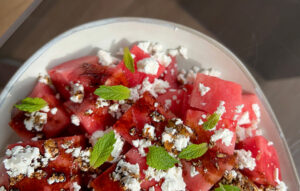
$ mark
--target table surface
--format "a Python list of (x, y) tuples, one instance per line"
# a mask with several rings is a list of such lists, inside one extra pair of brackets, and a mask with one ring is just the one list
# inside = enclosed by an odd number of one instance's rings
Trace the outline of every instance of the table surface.
[(300, 26), (296, 18), (300, 18), (300, 5), (297, 1), (291, 0), (282, 1), (278, 0), (269, 1), (265, 0), (247, 0), (242, 2), (237, 0), (229, 0), (222, 2), (215, 0), (208, 1), (188, 0), (107, 0), (44, 0), (37, 8), (0, 49), (0, 87), (4, 85), (19, 66), (39, 48), (57, 35), (75, 26), (91, 21), (110, 17), (131, 16), (156, 18), (176, 22), (191, 27), (217, 39), (228, 47), (243, 60), (246, 65), (255, 76), (271, 104), (281, 125), (297, 167), (300, 173), (300, 130), (299, 126), (300, 102)]

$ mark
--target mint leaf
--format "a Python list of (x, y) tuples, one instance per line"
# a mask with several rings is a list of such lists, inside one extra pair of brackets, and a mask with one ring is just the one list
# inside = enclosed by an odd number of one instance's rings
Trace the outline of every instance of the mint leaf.
[(208, 147), (207, 143), (204, 143), (200, 144), (192, 144), (188, 146), (180, 152), (178, 156), (179, 158), (188, 160), (195, 159), (200, 157), (204, 154), (205, 154), (208, 149)]
[(95, 90), (94, 94), (95, 94), (106, 100), (121, 100), (128, 99), (130, 96), (130, 89), (124, 86), (120, 85), (112, 86), (108, 86), (102, 85), (97, 89)]
[(29, 112), (31, 113), (32, 112), (38, 111), (44, 107), (48, 105), (46, 101), (44, 99), (40, 98), (34, 98), (28, 97), (24, 99), (21, 102), (21, 104), (15, 105), (15, 107), (22, 111)]
[(215, 191), (240, 191), (240, 189), (238, 187), (230, 185), (224, 185), (220, 183), (219, 182), (220, 187), (215, 189)]
[(150, 148), (149, 146), (149, 151), (147, 155), (147, 163), (149, 166), (158, 170), (166, 170), (173, 167), (177, 162), (180, 162), (171, 156), (169, 154), (163, 147), (155, 146), (151, 146)]
[(123, 60), (124, 64), (128, 70), (129, 69), (133, 74), (135, 72), (134, 63), (134, 61), (128, 47), (125, 47), (124, 49)]
[(90, 160), (90, 166), (94, 167), (92, 168), (97, 168), (107, 161), (112, 152), (114, 148), (114, 143), (116, 142), (115, 135), (114, 131), (109, 131), (111, 132), (107, 133), (100, 138), (99, 138), (97, 142), (94, 146), (91, 153)]
[(204, 122), (202, 126), (203, 129), (205, 130), (209, 130), (214, 128), (217, 124), (220, 118), (220, 114), (214, 113), (207, 118), (207, 121)]

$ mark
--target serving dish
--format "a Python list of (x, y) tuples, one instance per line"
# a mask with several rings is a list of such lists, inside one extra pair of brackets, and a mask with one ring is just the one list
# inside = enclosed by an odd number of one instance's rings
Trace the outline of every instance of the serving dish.
[(201, 67), (209, 68), (211, 67), (221, 72), (221, 78), (236, 82), (242, 85), (245, 91), (257, 94), (263, 106), (261, 110), (262, 118), (260, 125), (266, 138), (273, 142), (279, 154), (283, 180), (291, 190), (299, 190), (300, 186), (298, 177), (295, 166), (279, 124), (268, 102), (256, 81), (243, 64), (237, 57), (221, 44), (199, 32), (184, 26), (170, 22), (152, 19), (140, 18), (112, 18), (92, 22), (74, 28), (60, 35), (46, 44), (27, 60), (24, 64), (11, 79), (4, 89), (0, 97), (0, 122), (1, 128), (0, 139), (1, 153), (3, 153), (7, 144), (16, 141), (17, 137), (8, 126), (10, 118), (10, 111), (15, 102), (25, 97), (31, 90), (36, 81), (36, 77), (40, 73), (46, 73), (46, 70), (65, 61), (86, 55), (95, 54), (99, 48), (109, 50), (115, 52), (121, 47), (127, 46), (137, 41), (147, 40), (160, 42), (167, 48), (173, 48), (182, 45), (188, 49), (188, 55), (189, 59), (186, 61), (178, 60), (179, 66), (183, 68), (189, 68), (194, 65), (201, 65)]

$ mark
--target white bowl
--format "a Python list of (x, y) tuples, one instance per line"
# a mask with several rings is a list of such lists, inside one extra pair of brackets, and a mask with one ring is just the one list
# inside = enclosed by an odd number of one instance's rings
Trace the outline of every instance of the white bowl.
[(0, 135), (0, 145), (3, 152), (7, 144), (17, 140), (17, 135), (9, 128), (8, 124), (10, 120), (10, 112), (14, 104), (19, 100), (25, 97), (32, 89), (39, 73), (45, 73), (47, 69), (68, 60), (80, 57), (89, 54), (95, 54), (99, 47), (116, 52), (122, 46), (128, 45), (134, 42), (146, 40), (160, 42), (167, 48), (174, 48), (180, 45), (187, 47), (189, 60), (179, 66), (188, 68), (192, 65), (200, 65), (204, 67), (212, 67), (222, 72), (222, 78), (236, 82), (242, 85), (243, 89), (257, 94), (263, 106), (262, 111), (262, 119), (260, 125), (264, 131), (265, 136), (274, 143), (280, 157), (280, 161), (283, 179), (292, 191), (299, 190), (300, 186), (295, 166), (280, 126), (268, 102), (259, 86), (247, 69), (237, 57), (221, 44), (199, 32), (187, 27), (170, 22), (152, 19), (138, 18), (113, 18), (93, 22), (82, 25), (72, 29), (60, 35), (46, 44), (27, 60), (24, 64), (11, 79), (3, 91), (0, 97), (0, 126), (2, 129)]

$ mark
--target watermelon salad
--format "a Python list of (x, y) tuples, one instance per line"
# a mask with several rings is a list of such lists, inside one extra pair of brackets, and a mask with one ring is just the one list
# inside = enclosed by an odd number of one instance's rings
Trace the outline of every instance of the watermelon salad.
[(48, 70), (46, 74), (41, 74), (37, 79), (36, 85), (28, 96), (14, 105), (9, 125), (23, 141), (8, 145), (1, 167), (0, 191), (51, 191), (76, 191), (83, 190), (106, 191), (206, 191), (210, 190), (221, 191), (237, 190), (246, 191), (284, 191), (288, 188), (282, 180), (278, 156), (272, 142), (266, 139), (259, 128), (260, 116), (260, 103), (255, 94), (245, 92), (239, 84), (221, 79), (221, 73), (213, 69), (200, 68), (195, 66), (189, 70), (178, 70), (177, 61), (187, 59), (187, 48), (181, 47), (165, 50), (161, 44), (145, 41), (132, 45), (130, 49), (124, 46), (116, 55), (102, 49), (95, 55), (89, 55), (62, 63)]

